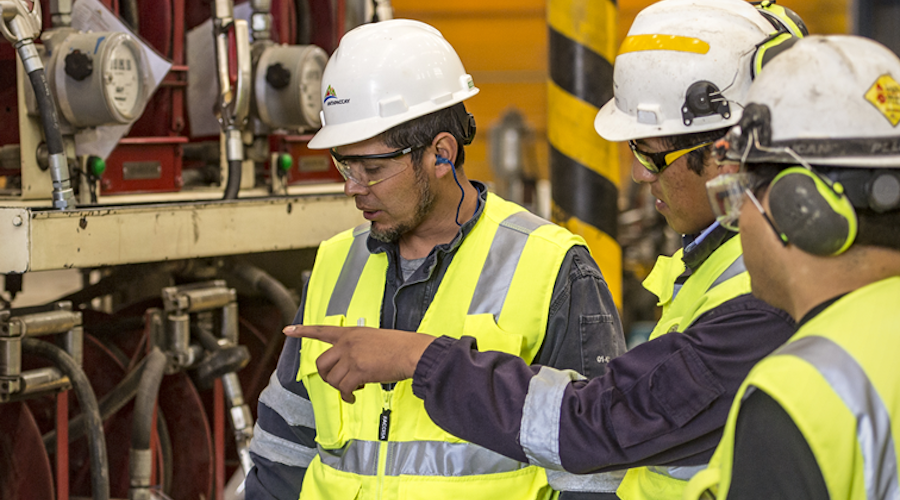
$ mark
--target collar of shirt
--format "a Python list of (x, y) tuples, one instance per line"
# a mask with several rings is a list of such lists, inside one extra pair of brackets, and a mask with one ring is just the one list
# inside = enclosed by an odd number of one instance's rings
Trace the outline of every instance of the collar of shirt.
[[(437, 252), (450, 253), (457, 249), (465, 238), (472, 230), (483, 212), (485, 205), (488, 192), (486, 185), (478, 181), (470, 180), (471, 184), (475, 187), (478, 192), (478, 202), (475, 212), (472, 217), (460, 226), (459, 230), (454, 239), (447, 243), (438, 245), (434, 247), (426, 258), (425, 265), (429, 268), (434, 266)], [(392, 266), (395, 262), (399, 262), (399, 245), (395, 242), (385, 242), (377, 240), (369, 236), (367, 240), (368, 249), (370, 253), (387, 253)]]
[(701, 232), (693, 235), (683, 235), (682, 240), (684, 250), (683, 255), (683, 261), (690, 270), (695, 270), (701, 266), (714, 251), (737, 234), (721, 226), (718, 222), (714, 223)]

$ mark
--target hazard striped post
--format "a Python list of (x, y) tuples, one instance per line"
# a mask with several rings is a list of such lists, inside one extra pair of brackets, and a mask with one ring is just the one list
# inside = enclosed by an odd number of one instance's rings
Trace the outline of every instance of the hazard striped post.
[(612, 0), (548, 0), (549, 59), (548, 108), (548, 130), (553, 220), (571, 231), (584, 237), (607, 282), (617, 305), (621, 308), (622, 286), (622, 252), (617, 240), (617, 204), (619, 177), (618, 149), (615, 143), (606, 142), (594, 131), (593, 122), (599, 108), (613, 97), (613, 64), (616, 47), (617, 5)]

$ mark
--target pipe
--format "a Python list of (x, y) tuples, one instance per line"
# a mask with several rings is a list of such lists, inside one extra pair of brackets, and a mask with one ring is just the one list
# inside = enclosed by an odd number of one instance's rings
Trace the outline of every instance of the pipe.
[(48, 342), (30, 338), (22, 338), (22, 345), (23, 351), (49, 360), (57, 366), (71, 381), (83, 413), (85, 414), (89, 431), (89, 450), (91, 466), (91, 476), (93, 500), (110, 500), (109, 473), (104, 430), (100, 416), (99, 406), (89, 381), (83, 370), (76, 363), (73, 358), (61, 349)]
[(165, 355), (158, 347), (154, 347), (147, 356), (147, 360), (141, 378), (135, 403), (132, 430), (130, 455), (130, 477), (129, 500), (149, 500), (151, 496), (150, 488), (153, 459), (150, 445), (156, 402), (167, 360)]
[(283, 326), (291, 325), (299, 307), (288, 289), (278, 280), (258, 267), (244, 263), (240, 263), (230, 270), (232, 275), (241, 280), (260, 293), (279, 309), (282, 317)]

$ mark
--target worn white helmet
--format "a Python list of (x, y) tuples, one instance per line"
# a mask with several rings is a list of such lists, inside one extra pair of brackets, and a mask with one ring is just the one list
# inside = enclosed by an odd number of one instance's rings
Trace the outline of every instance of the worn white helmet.
[(399, 19), (363, 25), (346, 33), (328, 63), (323, 74), (321, 96), (323, 100), (322, 127), (309, 143), (311, 149), (322, 149), (351, 144), (371, 138), (397, 125), (458, 103), (478, 93), (471, 75), (467, 74), (456, 52), (437, 29), (418, 21)]
[(831, 36), (809, 36), (771, 62), (752, 86), (747, 96), (748, 106), (739, 124), (726, 135), (727, 157), (736, 160), (799, 163), (797, 156), (814, 165), (857, 167), (900, 167), (900, 131), (897, 127), (900, 122), (900, 60), (892, 51), (875, 41), (860, 37), (835, 35)]
[[(695, 133), (726, 127), (736, 123), (752, 79), (758, 45), (771, 40), (776, 27), (752, 5), (742, 0), (663, 0), (648, 7), (639, 13), (621, 46), (614, 65), (614, 97), (602, 107), (595, 119), (595, 130), (610, 142)], [(785, 28), (784, 38), (790, 37)]]

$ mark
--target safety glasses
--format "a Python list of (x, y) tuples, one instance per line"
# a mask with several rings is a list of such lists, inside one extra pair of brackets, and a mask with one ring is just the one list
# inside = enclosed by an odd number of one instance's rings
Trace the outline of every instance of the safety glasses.
[(745, 196), (757, 209), (775, 233), (783, 245), (787, 245), (787, 238), (776, 227), (753, 192), (767, 183), (765, 180), (758, 179), (748, 173), (740, 173), (722, 174), (706, 183), (707, 192), (712, 210), (720, 225), (732, 231), (739, 232), (738, 223)]
[(650, 172), (655, 175), (658, 175), (679, 158), (693, 151), (712, 144), (712, 141), (704, 142), (700, 144), (683, 149), (679, 149), (662, 152), (652, 153), (640, 150), (635, 141), (629, 139), (628, 143), (636, 159)]
[(330, 150), (334, 164), (346, 181), (350, 180), (364, 187), (370, 187), (391, 178), (405, 171), (409, 167), (410, 162), (391, 161), (423, 148), (429, 144), (406, 147), (391, 152), (365, 155), (341, 155), (333, 149)]

